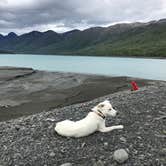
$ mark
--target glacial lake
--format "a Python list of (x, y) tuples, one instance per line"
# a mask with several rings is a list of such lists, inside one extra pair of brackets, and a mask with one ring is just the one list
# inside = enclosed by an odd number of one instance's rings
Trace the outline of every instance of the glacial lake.
[(161, 59), (139, 58), (135, 58), (107, 57), (100, 57), (78, 56), (65, 56), (59, 55), (61, 56), (55, 55), (57, 56), (49, 55), (36, 55), (14, 54), (0, 54), (0, 66), (6, 66), (25, 67), (29, 67), (40, 70), (53, 71), (72, 72), (79, 73), (83, 73), (96, 74), (112, 76), (128, 76), (148, 79), (161, 80), (165, 80), (166, 82), (166, 59)]

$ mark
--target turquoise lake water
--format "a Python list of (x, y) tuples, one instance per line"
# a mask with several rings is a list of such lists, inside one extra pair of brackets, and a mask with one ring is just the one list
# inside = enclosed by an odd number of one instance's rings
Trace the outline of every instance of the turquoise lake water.
[(113, 76), (127, 76), (143, 78), (148, 79), (162, 80), (166, 80), (166, 59), (132, 58), (110, 57), (100, 57), (78, 56), (61, 56), (55, 55), (57, 56), (47, 55), (32, 55), (16, 54), (12, 55), (8, 54), (0, 54), (0, 66), (4, 66), (27, 67), (31, 67), (35, 69), (41, 70), (52, 71), (73, 72), (78, 73), (84, 73), (97, 74)]

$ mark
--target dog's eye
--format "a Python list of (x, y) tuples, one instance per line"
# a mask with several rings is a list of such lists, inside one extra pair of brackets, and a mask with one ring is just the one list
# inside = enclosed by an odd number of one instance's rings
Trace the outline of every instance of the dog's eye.
[(103, 103), (102, 105), (101, 103), (100, 107), (104, 107)]
[(111, 107), (114, 109), (115, 109), (115, 107)]

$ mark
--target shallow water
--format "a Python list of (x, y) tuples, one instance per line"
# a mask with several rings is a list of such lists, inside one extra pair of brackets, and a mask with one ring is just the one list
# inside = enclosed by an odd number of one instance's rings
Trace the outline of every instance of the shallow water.
[(35, 55), (15, 54), (0, 54), (0, 66), (4, 66), (27, 67), (31, 67), (35, 69), (41, 70), (52, 71), (58, 71), (69, 72), (84, 73), (97, 74), (113, 76), (127, 76), (143, 78), (147, 79), (162, 80), (166, 80), (166, 60), (164, 59), (137, 58), (133, 58), (109, 57), (100, 57), (78, 56), (65, 56), (59, 55), (61, 56), (55, 55), (57, 56), (47, 55)]

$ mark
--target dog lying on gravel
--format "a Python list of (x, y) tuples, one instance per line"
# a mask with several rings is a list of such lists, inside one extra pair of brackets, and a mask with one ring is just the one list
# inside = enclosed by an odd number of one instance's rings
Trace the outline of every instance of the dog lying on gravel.
[(95, 131), (106, 132), (113, 131), (111, 130), (118, 129), (123, 129), (123, 125), (120, 125), (108, 127), (105, 126), (105, 118), (108, 116), (116, 117), (117, 112), (112, 106), (108, 100), (105, 100), (105, 101), (98, 104), (98, 105), (91, 109), (92, 111), (83, 119), (75, 122), (70, 120), (66, 120), (56, 123), (55, 131), (60, 135), (68, 137), (82, 137), (87, 136), (95, 132)]

